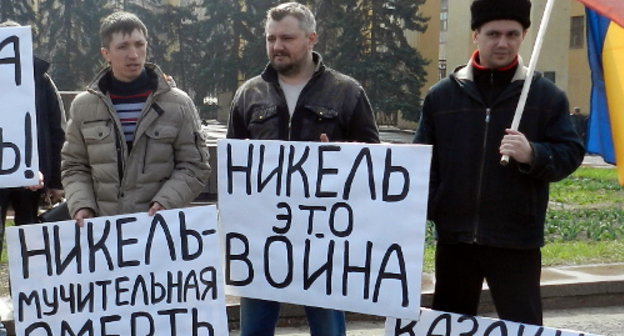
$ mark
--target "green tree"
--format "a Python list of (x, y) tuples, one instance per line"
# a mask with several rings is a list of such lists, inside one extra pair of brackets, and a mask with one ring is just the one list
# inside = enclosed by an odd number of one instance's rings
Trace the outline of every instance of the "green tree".
[(12, 20), (17, 22), (23, 25), (28, 25), (35, 21), (35, 14), (32, 6), (26, 1), (13, 1), (5, 0), (0, 2), (0, 22), (3, 22), (7, 20)]
[(203, 5), (206, 16), (202, 23), (201, 31), (206, 37), (205, 48), (206, 52), (204, 66), (200, 74), (207, 80), (207, 91), (213, 93), (220, 92), (235, 91), (239, 84), (239, 79), (247, 79), (259, 73), (266, 62), (266, 57), (264, 56), (262, 20), (267, 9), (272, 5), (273, 1), (263, 0), (229, 1), (216, 1), (204, 0)]
[(410, 46), (405, 35), (406, 30), (425, 32), (427, 19), (419, 13), (419, 7), (425, 0), (365, 0), (359, 1), (319, 0), (319, 21), (321, 40), (329, 38), (324, 45), (321, 41), (320, 46), (324, 50), (328, 63), (337, 69), (350, 75), (359, 80), (366, 89), (372, 104), (380, 117), (380, 123), (394, 124), (398, 112), (407, 120), (418, 120), (421, 108), (420, 92), (425, 81), (426, 74), (424, 66), (428, 63), (417, 50)]
[(100, 54), (100, 46), (98, 33), (101, 18), (110, 13), (112, 9), (106, 8), (107, 0), (72, 0), (56, 1), (48, 0), (40, 3), (40, 9), (42, 13), (41, 26), (45, 28), (46, 35), (41, 34), (40, 38), (44, 41), (43, 50), (52, 64), (52, 76), (61, 90), (82, 90), (89, 82), (97, 71), (104, 63)]
[(161, 66), (164, 72), (173, 77), (180, 88), (187, 91), (195, 92), (195, 88), (199, 83), (195, 83), (196, 77), (193, 73), (197, 71), (199, 61), (203, 52), (203, 39), (196, 31), (198, 21), (194, 5), (182, 6), (163, 5), (157, 8), (146, 8), (131, 4), (125, 9), (138, 15), (148, 28), (148, 60)]
[[(359, 80), (365, 88), (375, 109), (379, 114), (381, 123), (395, 123), (399, 112), (406, 120), (417, 120), (420, 115), (420, 91), (425, 81), (426, 74), (424, 67), (427, 63), (416, 49), (409, 45), (405, 34), (406, 30), (425, 32), (427, 19), (419, 13), (419, 7), (426, 0), (311, 0), (302, 2), (310, 7), (316, 16), (319, 41), (316, 48), (323, 56), (328, 65)], [(264, 18), (267, 9), (281, 2), (268, 0), (252, 0), (225, 2), (205, 0), (203, 4), (207, 17), (202, 27), (207, 37), (205, 50), (210, 50), (206, 55), (202, 76), (212, 82), (208, 91), (220, 92), (233, 91), (237, 88), (241, 79), (247, 79), (259, 73), (267, 62), (264, 47)]]

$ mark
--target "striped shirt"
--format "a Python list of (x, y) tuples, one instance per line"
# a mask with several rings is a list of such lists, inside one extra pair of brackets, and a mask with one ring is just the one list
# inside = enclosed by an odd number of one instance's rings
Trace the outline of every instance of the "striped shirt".
[(132, 143), (134, 140), (134, 135), (137, 125), (139, 119), (148, 97), (152, 93), (151, 89), (142, 93), (127, 96), (110, 94), (110, 96), (121, 123), (126, 142)]
[(140, 118), (148, 98), (154, 89), (147, 72), (144, 70), (138, 78), (131, 82), (123, 82), (116, 80), (112, 75), (110, 79), (110, 88), (109, 95), (121, 123), (125, 138), (129, 149), (131, 149), (137, 124)]

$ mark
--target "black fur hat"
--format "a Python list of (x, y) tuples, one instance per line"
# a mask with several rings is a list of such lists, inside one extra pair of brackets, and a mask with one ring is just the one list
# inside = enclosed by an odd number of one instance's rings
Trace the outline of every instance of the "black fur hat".
[(530, 18), (531, 2), (528, 0), (474, 0), (471, 6), (471, 27), (473, 31), (489, 21), (498, 20), (514, 20), (520, 22), (524, 29), (526, 29), (531, 25)]

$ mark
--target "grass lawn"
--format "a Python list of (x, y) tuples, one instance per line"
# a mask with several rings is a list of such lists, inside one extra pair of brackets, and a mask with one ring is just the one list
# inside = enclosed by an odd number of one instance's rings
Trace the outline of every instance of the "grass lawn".
[[(548, 266), (599, 263), (624, 262), (624, 188), (619, 186), (615, 169), (581, 167), (569, 177), (559, 182), (551, 184), (550, 193), (550, 203), (546, 218), (545, 233), (546, 244), (542, 250), (543, 265)], [(434, 255), (435, 251), (432, 235), (433, 227), (429, 223), (427, 243), (425, 250), (424, 271), (433, 272)]]

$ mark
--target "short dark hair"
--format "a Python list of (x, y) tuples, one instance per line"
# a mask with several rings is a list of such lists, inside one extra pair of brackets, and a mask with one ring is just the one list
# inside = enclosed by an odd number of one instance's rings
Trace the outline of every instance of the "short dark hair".
[(283, 3), (272, 8), (267, 11), (266, 24), (270, 21), (281, 21), (285, 16), (291, 15), (300, 21), (299, 27), (308, 35), (316, 31), (316, 21), (314, 16), (308, 7), (296, 2), (286, 2), (288, 3)]
[(102, 45), (102, 47), (107, 48), (112, 40), (112, 35), (121, 31), (124, 34), (132, 34), (133, 31), (139, 29), (147, 39), (148, 31), (144, 23), (134, 14), (123, 11), (118, 11), (109, 15), (103, 19), (99, 32)]

